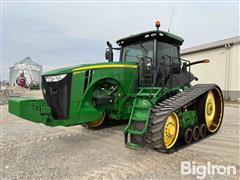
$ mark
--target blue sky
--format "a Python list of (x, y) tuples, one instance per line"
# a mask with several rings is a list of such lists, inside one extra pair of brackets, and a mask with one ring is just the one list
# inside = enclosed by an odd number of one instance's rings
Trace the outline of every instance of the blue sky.
[(167, 30), (170, 22), (171, 12), (174, 6), (174, 13), (172, 23), (171, 32), (183, 37), (185, 41), (182, 49), (193, 46), (239, 35), (239, 3), (235, 2), (215, 2), (210, 3), (206, 2), (199, 3), (189, 2), (182, 3), (172, 2), (162, 2), (156, 3), (150, 2), (108, 3), (98, 2), (86, 3), (81, 2), (69, 3), (57, 2), (53, 3), (47, 2), (42, 3), (36, 2), (3, 2), (2, 13), (2, 26), (1, 30), (3, 35), (1, 39), (3, 46), (2, 75), (2, 79), (8, 79), (9, 67), (10, 66), (28, 56), (32, 57), (35, 61), (43, 65), (44, 71), (61, 67), (86, 63), (100, 62), (104, 61), (104, 54), (107, 40), (111, 41), (116, 47), (115, 40), (132, 34), (155, 29), (154, 25), (155, 19), (160, 19), (161, 23), (161, 30)]

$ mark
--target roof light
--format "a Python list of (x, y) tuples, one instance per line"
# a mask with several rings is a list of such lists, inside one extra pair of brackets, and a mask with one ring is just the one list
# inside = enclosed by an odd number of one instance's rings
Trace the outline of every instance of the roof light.
[(158, 19), (155, 24), (155, 25), (157, 28), (158, 31), (160, 26), (160, 21)]

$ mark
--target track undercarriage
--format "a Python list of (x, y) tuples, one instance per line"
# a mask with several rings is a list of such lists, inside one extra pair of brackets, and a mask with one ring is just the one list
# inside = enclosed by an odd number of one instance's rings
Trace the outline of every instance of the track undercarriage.
[[(150, 117), (149, 130), (146, 136), (146, 143), (155, 149), (162, 152), (171, 152), (197, 141), (200, 139), (217, 132), (220, 127), (222, 121), (223, 113), (223, 98), (220, 89), (216, 85), (212, 84), (198, 84), (189, 89), (174, 96), (158, 104), (152, 109), (152, 113)], [(197, 112), (197, 121), (193, 124), (182, 128), (180, 124), (181, 119), (176, 115), (180, 112), (187, 112), (189, 109), (195, 109)], [(180, 127), (177, 124), (174, 126), (174, 122), (179, 122)], [(209, 99), (209, 97), (212, 98), (212, 94), (214, 99)]]

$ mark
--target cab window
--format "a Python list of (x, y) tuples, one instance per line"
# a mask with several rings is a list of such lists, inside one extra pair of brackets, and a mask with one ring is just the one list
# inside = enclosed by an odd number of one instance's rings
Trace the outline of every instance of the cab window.
[(129, 62), (138, 62), (140, 57), (147, 57), (152, 59), (153, 57), (153, 41), (149, 41), (145, 42), (141, 42), (136, 44), (128, 45), (123, 47), (122, 60), (122, 61)]

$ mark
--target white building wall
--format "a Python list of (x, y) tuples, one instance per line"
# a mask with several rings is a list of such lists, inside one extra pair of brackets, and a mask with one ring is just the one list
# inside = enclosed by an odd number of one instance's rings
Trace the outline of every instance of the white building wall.
[(230, 86), (229, 90), (234, 91), (240, 91), (240, 44), (233, 46), (230, 50), (230, 59), (229, 57), (230, 63), (229, 62), (230, 69), (230, 75), (229, 79), (230, 83), (229, 82)]
[(229, 48), (224, 47), (210, 50), (204, 50), (204, 51), (189, 53), (191, 54), (182, 55), (182, 58), (187, 59), (191, 61), (196, 61), (204, 59), (209, 59), (211, 63), (205, 64), (200, 64), (192, 66), (191, 69), (194, 75), (199, 78), (199, 81), (194, 81), (193, 84), (202, 83), (214, 83), (219, 85), (224, 92), (225, 99), (236, 100), (236, 98), (239, 98), (240, 88), (240, 71), (239, 73), (240, 65), (240, 44), (236, 44)]

